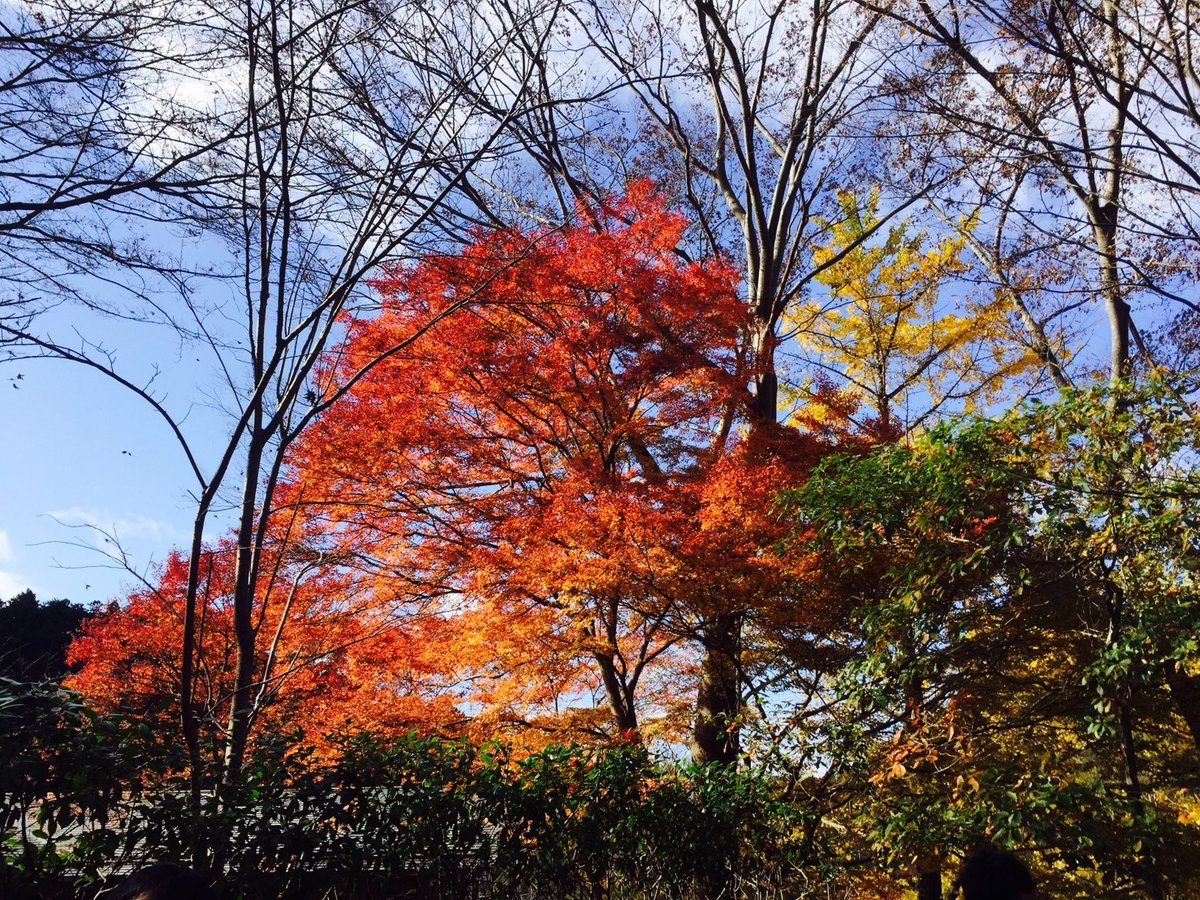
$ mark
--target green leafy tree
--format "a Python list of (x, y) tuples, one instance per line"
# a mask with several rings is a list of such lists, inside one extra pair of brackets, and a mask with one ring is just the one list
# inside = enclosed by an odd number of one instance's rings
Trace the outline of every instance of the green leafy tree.
[(32, 682), (57, 681), (67, 674), (66, 647), (81, 625), (94, 614), (92, 610), (61, 599), (40, 603), (32, 590), (25, 590), (0, 606), (0, 677)]
[(1186, 405), (1154, 383), (1144, 387), (1071, 393), (1058, 403), (1028, 407), (995, 420), (940, 427), (910, 444), (828, 461), (789, 502), (807, 536), (831, 562), (829, 578), (858, 601), (862, 643), (848, 655), (841, 682), (866, 749), (848, 761), (844, 777), (870, 789), (855, 809), (869, 842), (888, 864), (935, 873), (945, 856), (983, 836), (1007, 844), (1045, 848), (1044, 859), (1065, 861), (1074, 879), (1059, 886), (1061, 896), (1091, 896), (1098, 890), (1141, 890), (1149, 897), (1166, 896), (1165, 871), (1183, 886), (1196, 884), (1187, 851), (1200, 837), (1194, 825), (1195, 695), (1200, 594), (1196, 589), (1199, 477), (1195, 465), (1200, 432)]

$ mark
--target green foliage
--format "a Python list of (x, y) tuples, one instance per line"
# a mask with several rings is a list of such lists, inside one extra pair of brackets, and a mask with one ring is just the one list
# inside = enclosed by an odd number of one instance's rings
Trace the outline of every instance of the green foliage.
[[(797, 535), (826, 559), (827, 590), (854, 598), (861, 628), (838, 673), (840, 693), (864, 751), (841, 764), (838, 778), (860, 790), (849, 808), (869, 851), (895, 869), (949, 856), (983, 837), (1007, 846), (1038, 847), (1060, 896), (1090, 896), (1098, 879), (1114, 892), (1157, 877), (1200, 841), (1194, 818), (1200, 694), (1188, 690), (1199, 674), (1200, 597), (1194, 575), (1200, 563), (1200, 428), (1187, 404), (1151, 380), (1140, 387), (1070, 393), (1054, 404), (1035, 404), (1000, 417), (939, 426), (905, 445), (883, 446), (866, 455), (831, 457), (783, 504), (797, 519)], [(1166, 877), (1193, 888), (1200, 884), (1194, 864), (1175, 864)]]
[(119, 717), (104, 717), (93, 712), (76, 696), (50, 685), (28, 685), (0, 678), (0, 798), (0, 827), (4, 840), (0, 866), (0, 894), (14, 896), (53, 884), (67, 892), (72, 883), (87, 884), (100, 880), (100, 870), (119, 858), (126, 841), (127, 809), (137, 803), (146, 780), (169, 761), (145, 727)]
[(65, 657), (66, 647), (81, 624), (94, 614), (94, 610), (59, 599), (40, 603), (32, 591), (26, 590), (0, 605), (0, 676), (28, 682), (37, 682), (61, 679), (67, 672)]
[[(23, 693), (20, 685), (6, 683), (0, 697), (3, 749), (18, 764), (4, 770), (4, 895), (92, 896), (107, 877), (161, 859), (187, 860), (194, 842), (206, 846), (218, 885), (229, 898), (305, 898), (337, 895), (451, 897), (479, 894), (554, 897), (691, 897), (711, 883), (750, 885), (763, 892), (790, 884), (809, 860), (799, 839), (804, 821), (800, 808), (781, 799), (777, 783), (757, 772), (718, 766), (683, 768), (653, 760), (643, 748), (554, 747), (517, 759), (502, 747), (414, 736), (384, 741), (363, 734), (346, 739), (334, 759), (315, 759), (296, 735), (263, 740), (249, 758), (242, 781), (218, 800), (207, 794), (198, 819), (189, 812), (182, 762), (128, 720), (94, 714), (71, 695), (51, 690)], [(31, 814), (32, 829), (21, 829), (26, 814)]]

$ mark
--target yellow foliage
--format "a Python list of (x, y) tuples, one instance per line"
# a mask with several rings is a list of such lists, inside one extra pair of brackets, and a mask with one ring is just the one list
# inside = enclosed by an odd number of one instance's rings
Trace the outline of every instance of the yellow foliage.
[[(911, 233), (907, 220), (881, 229), (876, 191), (862, 198), (850, 191), (840, 191), (841, 220), (827, 223), (827, 240), (813, 249), (813, 264), (825, 267), (818, 277), (829, 296), (798, 306), (788, 318), (801, 346), (846, 381), (847, 388), (886, 430), (909, 430), (937, 412), (969, 411), (996, 398), (1008, 378), (1034, 365), (1036, 360), (1011, 339), (1005, 302), (995, 295), (981, 300), (963, 294), (955, 298), (953, 311), (947, 311), (944, 284), (969, 269), (962, 259), (964, 238), (958, 235), (933, 244), (924, 232)], [(821, 417), (821, 409), (806, 408), (804, 415)], [(964, 234), (975, 225), (971, 220), (961, 223)]]

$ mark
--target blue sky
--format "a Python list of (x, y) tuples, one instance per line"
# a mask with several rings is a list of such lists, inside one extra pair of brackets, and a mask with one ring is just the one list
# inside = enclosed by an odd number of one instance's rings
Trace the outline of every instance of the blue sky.
[(83, 603), (119, 596), (135, 579), (95, 551), (71, 545), (82, 544), (113, 550), (89, 525), (114, 533), (139, 572), (186, 539), (195, 506), (187, 494), (190, 476), (181, 452), (166, 428), (130, 392), (75, 364), (47, 359), (7, 363), (0, 373), (0, 416), (6, 436), (0, 447), (0, 598), (7, 599), (20, 590), (31, 587), (42, 599), (60, 597)]

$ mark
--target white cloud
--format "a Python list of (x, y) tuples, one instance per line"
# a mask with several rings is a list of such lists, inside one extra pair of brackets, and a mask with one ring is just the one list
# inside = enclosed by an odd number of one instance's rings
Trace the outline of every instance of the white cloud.
[(132, 539), (147, 539), (160, 544), (170, 544), (179, 538), (178, 530), (169, 523), (143, 516), (124, 517), (116, 516), (109, 511), (76, 506), (65, 509), (50, 511), (47, 515), (66, 526), (82, 528), (92, 533), (92, 543), (102, 543), (105, 536), (121, 541)]
[(31, 587), (30, 583), (22, 577), (14, 573), (5, 571), (0, 571), (0, 602), (5, 602), (11, 599), (22, 591)]
[(11, 543), (6, 532), (0, 529), (0, 563), (7, 563), (11, 562), (15, 559), (12, 549)]

